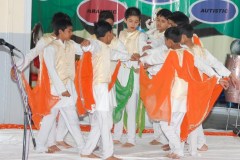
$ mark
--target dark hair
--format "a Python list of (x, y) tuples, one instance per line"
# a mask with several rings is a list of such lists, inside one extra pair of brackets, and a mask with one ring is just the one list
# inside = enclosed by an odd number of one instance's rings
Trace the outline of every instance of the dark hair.
[(165, 38), (168, 39), (172, 40), (174, 43), (179, 43), (181, 40), (181, 35), (179, 29), (176, 27), (171, 27), (167, 29), (164, 34)]
[(141, 18), (141, 12), (138, 8), (134, 7), (129, 7), (125, 12), (124, 17), (125, 15), (125, 19), (129, 18), (131, 16), (135, 16), (139, 17), (140, 20)]
[(168, 19), (171, 15), (172, 17), (172, 12), (170, 10), (166, 9), (161, 9), (161, 10), (157, 12), (157, 17), (160, 16), (165, 17), (163, 18)]
[(51, 25), (54, 30), (54, 27), (56, 26), (54, 26), (56, 22), (62, 19), (67, 19), (65, 20), (71, 21), (71, 18), (66, 14), (62, 12), (58, 12), (54, 14), (52, 18)]
[(57, 37), (59, 34), (59, 30), (60, 30), (64, 31), (67, 27), (72, 26), (72, 25), (71, 21), (65, 19), (61, 19), (61, 20), (56, 21), (54, 27), (54, 33)]
[(99, 15), (98, 20), (99, 21), (104, 21), (108, 19), (112, 19), (114, 22), (114, 17), (113, 13), (109, 10), (102, 10)]
[(185, 35), (189, 38), (192, 38), (194, 33), (194, 30), (191, 24), (186, 24), (182, 25), (178, 27), (181, 34)]
[(95, 34), (97, 38), (104, 37), (108, 31), (109, 32), (112, 31), (112, 26), (108, 23), (105, 21), (99, 21), (95, 23), (94, 24), (94, 34)]
[(189, 24), (190, 23), (189, 19), (184, 13), (179, 11), (176, 11), (172, 13), (172, 17), (171, 15), (168, 19), (173, 21), (173, 22), (177, 24), (177, 26), (179, 26), (185, 24)]

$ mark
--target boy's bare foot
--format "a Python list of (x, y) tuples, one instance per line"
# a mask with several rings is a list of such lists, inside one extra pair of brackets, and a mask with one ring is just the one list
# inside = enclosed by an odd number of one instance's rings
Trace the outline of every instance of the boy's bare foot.
[(150, 142), (148, 143), (151, 145), (158, 145), (162, 144), (158, 141), (154, 139), (155, 140), (153, 140)]
[(105, 160), (122, 160), (116, 157), (112, 156), (110, 157), (109, 157)]
[(55, 145), (48, 147), (48, 151), (45, 153), (54, 153), (60, 151), (62, 151)]
[(199, 147), (198, 151), (207, 151), (208, 150), (208, 146), (205, 144), (200, 148)]
[(100, 158), (100, 157), (92, 153), (93, 154), (87, 155), (82, 155), (81, 153), (81, 157), (92, 158)]
[(136, 146), (133, 144), (128, 142), (124, 144), (123, 143), (122, 147), (128, 148)]
[(163, 151), (169, 151), (170, 149), (170, 148), (169, 144), (166, 144), (161, 147)]
[(113, 143), (116, 144), (123, 144), (118, 140), (113, 140)]
[(173, 159), (180, 159), (180, 156), (174, 153), (170, 153), (172, 154), (168, 154), (167, 157)]
[(56, 146), (60, 146), (66, 148), (66, 149), (71, 148), (73, 147), (64, 141), (59, 141), (55, 143), (58, 145)]

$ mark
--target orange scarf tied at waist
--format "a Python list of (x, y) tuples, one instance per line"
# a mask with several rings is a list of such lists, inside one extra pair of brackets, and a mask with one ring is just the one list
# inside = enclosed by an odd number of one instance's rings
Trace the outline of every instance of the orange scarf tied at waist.
[[(192, 83), (189, 85), (193, 85), (189, 89), (189, 94), (193, 96), (189, 100), (189, 104), (193, 104), (190, 106), (188, 106), (186, 115), (185, 116), (181, 125), (181, 138), (183, 141), (187, 139), (188, 134), (190, 133), (200, 125), (206, 119), (213, 107), (217, 99), (222, 91), (222, 86), (218, 84), (214, 86), (214, 88), (209, 102), (206, 106), (202, 105), (207, 103), (205, 97), (205, 92), (208, 92), (209, 87), (203, 88), (206, 86), (203, 86), (203, 87), (199, 93), (198, 97), (193, 95), (194, 93), (194, 89), (198, 88), (194, 85), (199, 85), (196, 83)], [(201, 81), (201, 82), (205, 81), (210, 78), (205, 74), (203, 74), (203, 80), (200, 76), (199, 73), (196, 69), (194, 72), (194, 77), (197, 81)], [(198, 36), (194, 34), (193, 39), (194, 44), (201, 46), (202, 46), (202, 44)], [(204, 103), (201, 105), (198, 104)], [(202, 91), (205, 90), (204, 92)], [(209, 94), (211, 93), (206, 93)]]
[(25, 89), (28, 96), (29, 105), (31, 109), (32, 115), (32, 119), (36, 128), (39, 129), (40, 129), (40, 123), (43, 117), (44, 116), (50, 113), (51, 110), (54, 105), (59, 101), (59, 98), (60, 97), (51, 95), (50, 82), (50, 81), (47, 70), (44, 60), (43, 61), (40, 68), (40, 74), (38, 77), (37, 83), (35, 87), (32, 89), (23, 74), (22, 76)]
[[(90, 111), (92, 110), (92, 106), (96, 103), (95, 102), (93, 95), (93, 87), (92, 89), (93, 83), (93, 74), (92, 57), (92, 53), (90, 52), (85, 52), (82, 57), (76, 64), (75, 84), (77, 93), (78, 94), (77, 103), (77, 110), (79, 115), (82, 116), (86, 114), (86, 112)], [(111, 82), (109, 83), (108, 90), (110, 91), (114, 85), (117, 79), (118, 72), (121, 65), (121, 64), (120, 60), (117, 65), (111, 78)]]

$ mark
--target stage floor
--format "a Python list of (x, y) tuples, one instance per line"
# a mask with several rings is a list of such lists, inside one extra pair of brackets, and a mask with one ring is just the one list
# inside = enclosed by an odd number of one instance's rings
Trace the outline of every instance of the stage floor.
[[(228, 130), (229, 131), (225, 131), (227, 116), (229, 110), (225, 107), (214, 107), (212, 111), (207, 119), (203, 124), (203, 126), (207, 135), (207, 142), (210, 149), (206, 152), (200, 152), (198, 157), (191, 157), (188, 152), (188, 146), (185, 146), (185, 157), (180, 159), (187, 160), (240, 160), (240, 138), (233, 135), (232, 130), (235, 124), (238, 111), (237, 109), (231, 109), (230, 124)], [(168, 152), (161, 151), (161, 145), (155, 146), (149, 145), (149, 142), (153, 139), (153, 134), (149, 133), (149, 131), (152, 132), (150, 121), (146, 120), (147, 133), (144, 133), (142, 138), (137, 137), (136, 146), (132, 148), (123, 148), (119, 145), (114, 145), (116, 156), (125, 160), (166, 160), (170, 158), (165, 157)], [(4, 125), (0, 127), (0, 133), (0, 160), (22, 160), (22, 145), (23, 129), (4, 129)], [(35, 152), (32, 146), (32, 142), (30, 140), (29, 155), (29, 160), (72, 160), (83, 159), (77, 153), (76, 149), (63, 150), (60, 152), (54, 154), (38, 153)], [(69, 134), (66, 138), (67, 142), (74, 145), (74, 142)], [(84, 125), (88, 124), (88, 120), (80, 122)], [(85, 139), (87, 138), (88, 132), (84, 132)], [(123, 135), (122, 142), (126, 142), (126, 139)], [(89, 127), (84, 127), (86, 128), (82, 130), (89, 130)], [(34, 135), (36, 135), (38, 131), (34, 130)]]
[[(226, 159), (233, 160), (240, 160), (240, 138), (235, 136), (207, 136), (207, 141), (209, 148), (208, 152), (203, 152), (199, 153), (198, 157), (191, 157), (188, 153), (186, 145), (185, 149), (185, 157), (181, 158), (183, 160), (228, 160)], [(161, 151), (161, 145), (155, 146), (149, 145), (149, 143), (152, 139), (153, 135), (151, 134), (143, 134), (142, 138), (137, 137), (137, 143), (135, 147), (131, 148), (123, 148), (119, 145), (115, 145), (115, 154), (116, 156), (125, 160), (165, 160), (170, 159), (165, 157), (168, 152)], [(0, 129), (0, 159), (5, 160), (20, 160), (22, 156), (22, 141), (23, 129)], [(29, 155), (29, 160), (72, 160), (83, 159), (78, 155), (76, 150), (74, 149), (63, 150), (60, 152), (53, 154), (40, 153), (36, 153), (33, 149), (31, 141), (30, 140)], [(69, 134), (65, 140), (71, 144), (74, 144), (70, 135)], [(219, 132), (219, 130), (211, 130), (211, 132)], [(88, 133), (84, 131), (84, 136), (86, 137)], [(123, 136), (122, 142), (125, 142), (125, 138)], [(34, 135), (38, 132), (34, 131)]]

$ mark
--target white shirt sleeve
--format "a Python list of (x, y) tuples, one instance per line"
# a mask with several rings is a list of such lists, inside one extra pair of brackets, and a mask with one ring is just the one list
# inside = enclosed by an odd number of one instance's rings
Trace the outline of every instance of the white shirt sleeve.
[(144, 52), (145, 53), (149, 54), (153, 54), (158, 53), (158, 54), (165, 53), (167, 50), (168, 52), (168, 49), (166, 45), (164, 44), (165, 45), (161, 45), (155, 48), (149, 49)]
[(76, 54), (81, 56), (83, 53), (83, 49), (82, 51), (81, 45), (73, 41), (72, 41), (76, 50)]
[(119, 51), (117, 50), (112, 49), (111, 52), (111, 60), (115, 61), (119, 60), (122, 61), (126, 61), (130, 60), (131, 57), (128, 53)]
[(118, 60), (122, 61), (126, 61), (130, 60), (131, 57), (129, 53), (128, 53), (126, 48), (123, 43), (119, 40), (118, 39), (117, 45), (117, 49), (112, 49), (111, 52), (111, 60), (116, 61)]
[(19, 71), (23, 71), (30, 63), (34, 58), (35, 58), (43, 51), (47, 44), (46, 44), (44, 39), (42, 37), (37, 43), (35, 47), (36, 48), (31, 49), (30, 52), (26, 54), (23, 58), (24, 59), (19, 59), (16, 63), (16, 65)]
[(61, 80), (57, 73), (55, 64), (55, 53), (56, 55), (54, 48), (51, 46), (47, 46), (49, 47), (45, 48), (43, 58), (44, 56), (44, 61), (45, 61), (48, 72), (49, 75), (51, 79), (55, 89), (56, 89), (58, 95), (61, 96), (63, 92), (67, 91), (67, 89), (66, 89), (64, 84)]
[(203, 73), (204, 73), (210, 77), (216, 76), (219, 80), (221, 77), (208, 65), (206, 65), (201, 59), (200, 60), (198, 56), (194, 56), (194, 66), (198, 68), (200, 72), (201, 71)]
[(93, 54), (97, 53), (101, 48), (101, 47), (97, 41), (98, 40), (90, 39), (92, 40), (88, 40), (90, 41), (90, 45), (85, 47), (86, 46), (82, 46), (82, 48), (83, 52), (87, 52), (88, 51), (92, 53)]
[(139, 53), (141, 56), (143, 54), (142, 50), (145, 45), (146, 47), (148, 37), (147, 34), (141, 32), (139, 36), (138, 43), (138, 45), (139, 49), (138, 47)]
[(162, 51), (156, 48), (154, 49), (152, 49), (147, 52), (151, 51), (149, 52), (152, 52), (146, 56), (140, 58), (140, 60), (142, 63), (146, 63), (150, 65), (154, 65), (163, 64), (165, 61), (167, 57), (168, 53), (168, 51), (164, 50), (162, 50)]
[(163, 36), (161, 36), (161, 37), (153, 39), (152, 40), (150, 45), (153, 49), (154, 48), (164, 45), (165, 47), (165, 41)]
[(221, 76), (227, 77), (232, 73), (219, 61), (206, 49), (205, 50), (206, 59), (204, 61), (205, 63), (215, 69), (217, 73)]

